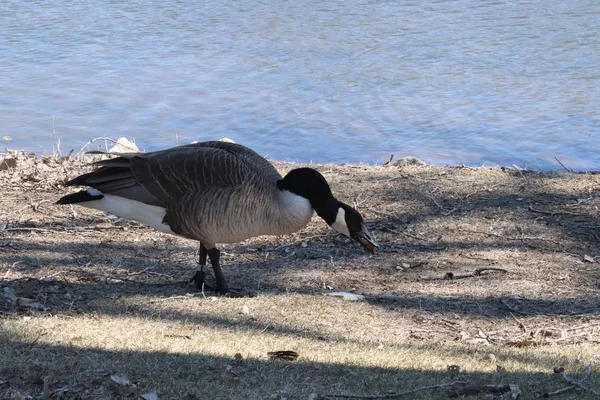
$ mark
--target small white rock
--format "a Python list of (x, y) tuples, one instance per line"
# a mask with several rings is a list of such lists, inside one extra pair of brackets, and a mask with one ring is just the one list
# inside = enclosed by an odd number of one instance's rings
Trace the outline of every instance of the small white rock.
[(330, 293), (326, 293), (326, 295), (335, 297), (348, 301), (363, 301), (365, 300), (365, 296), (359, 294), (355, 294), (347, 292), (332, 292)]

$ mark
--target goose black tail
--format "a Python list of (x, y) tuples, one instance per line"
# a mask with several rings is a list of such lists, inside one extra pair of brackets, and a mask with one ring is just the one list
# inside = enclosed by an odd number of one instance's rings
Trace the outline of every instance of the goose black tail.
[(65, 183), (65, 186), (81, 185), (85, 185), (87, 184), (87, 180), (93, 173), (92, 171), (91, 173), (87, 173), (79, 176)]
[(75, 193), (64, 196), (57, 201), (56, 204), (69, 204), (78, 203), (96, 200), (102, 199), (105, 196), (101, 194), (95, 195), (90, 194), (88, 191), (82, 191)]

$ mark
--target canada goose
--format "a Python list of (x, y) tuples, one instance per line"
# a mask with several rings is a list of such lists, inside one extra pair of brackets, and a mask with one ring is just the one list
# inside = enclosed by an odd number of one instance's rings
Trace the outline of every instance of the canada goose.
[(239, 144), (217, 141), (208, 141), (147, 153), (126, 153), (112, 159), (102, 160), (91, 164), (100, 167), (94, 171), (77, 177), (67, 182), (67, 186), (78, 185), (89, 186), (89, 189), (65, 196), (58, 200), (58, 204), (76, 204), (108, 212), (117, 216), (146, 224), (160, 231), (200, 241), (199, 262), (201, 269), (193, 278), (199, 287), (204, 278), (204, 268), (208, 257), (214, 269), (218, 293), (227, 294), (229, 289), (219, 263), (220, 254), (216, 243), (233, 243), (261, 235), (281, 235), (301, 230), (310, 220), (314, 211), (334, 229), (354, 239), (372, 253), (379, 246), (367, 229), (359, 212), (334, 198), (326, 180), (319, 172), (310, 168), (293, 169), (283, 178), (268, 161), (252, 150)]

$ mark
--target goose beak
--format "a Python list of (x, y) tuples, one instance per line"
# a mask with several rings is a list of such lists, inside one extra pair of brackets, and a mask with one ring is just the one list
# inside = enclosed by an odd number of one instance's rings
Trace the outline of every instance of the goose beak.
[(375, 254), (377, 248), (381, 247), (380, 246), (368, 230), (363, 226), (362, 230), (351, 237), (358, 242), (364, 247), (372, 254)]

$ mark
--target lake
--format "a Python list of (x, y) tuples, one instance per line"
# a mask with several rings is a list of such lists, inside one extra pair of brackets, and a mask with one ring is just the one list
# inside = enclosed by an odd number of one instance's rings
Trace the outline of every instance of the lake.
[(0, 147), (51, 153), (58, 139), (63, 153), (81, 148), (88, 140), (100, 136), (133, 138), (141, 149), (149, 151), (198, 140), (230, 138), (274, 159), (307, 162), (383, 163), (391, 157), (415, 156), (435, 165), (512, 165), (540, 169), (562, 169), (556, 158), (571, 169), (600, 169), (600, 1), (543, 1), (366, 1), (362, 0), (252, 1), (79, 1), (75, 2), (4, 0), (0, 4)]

